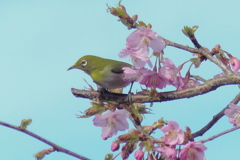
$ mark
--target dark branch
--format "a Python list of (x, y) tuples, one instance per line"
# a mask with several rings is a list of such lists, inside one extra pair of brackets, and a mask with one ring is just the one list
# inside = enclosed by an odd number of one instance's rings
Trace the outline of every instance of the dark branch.
[[(220, 119), (224, 116), (224, 112), (227, 107), (228, 109), (228, 107), (227, 105), (224, 109), (214, 116), (212, 120), (205, 126), (200, 130), (192, 134), (194, 138), (199, 137), (197, 136), (201, 136), (206, 132)], [(240, 93), (230, 102), (236, 104), (240, 101)]]
[(195, 47), (199, 49), (203, 47), (198, 43), (198, 42), (194, 34), (193, 35), (189, 37), (192, 42), (193, 43)]
[[(230, 75), (226, 77), (221, 77), (213, 79), (208, 80), (204, 83), (198, 86), (197, 86), (183, 90), (178, 91), (160, 92), (155, 94), (155, 97), (150, 97), (149, 95), (145, 94), (138, 93), (131, 96), (132, 100), (132, 102), (137, 103), (144, 103), (161, 102), (180, 99), (186, 98), (190, 98), (196, 96), (204, 94), (217, 89), (218, 87), (226, 85), (239, 84), (240, 84), (240, 75), (236, 74), (232, 74), (230, 77)], [(86, 98), (92, 100), (99, 98), (103, 101), (114, 101), (117, 103), (121, 104), (125, 103), (129, 103), (128, 96), (127, 94), (120, 94), (112, 93), (100, 94), (99, 92), (95, 91), (80, 90), (72, 88), (71, 90), (74, 96), (78, 97), (79, 98)]]
[(85, 157), (75, 153), (59, 146), (54, 143), (51, 142), (43, 138), (38, 135), (37, 135), (34, 133), (27, 130), (23, 130), (21, 129), (17, 126), (12, 125), (4, 122), (0, 121), (0, 125), (7, 126), (5, 127), (11, 128), (15, 130), (19, 131), (26, 134), (47, 144), (53, 147), (56, 151), (64, 153), (79, 159), (84, 160), (91, 160)]

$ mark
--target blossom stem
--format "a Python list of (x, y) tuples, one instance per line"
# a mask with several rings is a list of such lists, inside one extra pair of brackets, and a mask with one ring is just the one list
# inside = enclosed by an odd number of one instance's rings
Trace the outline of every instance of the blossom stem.
[(119, 152), (117, 155), (112, 158), (112, 160), (114, 160), (123, 152)]
[(197, 75), (191, 75), (189, 76), (199, 81), (205, 82), (207, 81), (203, 78)]

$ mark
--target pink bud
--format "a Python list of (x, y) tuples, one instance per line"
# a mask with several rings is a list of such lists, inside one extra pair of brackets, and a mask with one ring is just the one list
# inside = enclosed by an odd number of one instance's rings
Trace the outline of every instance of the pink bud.
[(140, 149), (136, 151), (134, 155), (135, 159), (138, 160), (143, 160), (144, 154), (144, 152)]
[(115, 140), (111, 145), (111, 149), (113, 152), (118, 150), (119, 148), (119, 142), (118, 144)]
[(230, 57), (230, 62), (234, 71), (237, 72), (240, 68), (240, 60), (238, 58), (234, 57)]

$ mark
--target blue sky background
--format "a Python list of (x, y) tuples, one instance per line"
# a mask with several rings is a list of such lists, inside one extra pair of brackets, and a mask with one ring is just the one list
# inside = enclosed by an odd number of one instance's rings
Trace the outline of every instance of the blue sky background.
[[(90, 107), (90, 100), (75, 98), (69, 90), (73, 87), (82, 89), (88, 86), (83, 80), (84, 77), (94, 88), (95, 86), (90, 77), (78, 70), (65, 71), (83, 55), (91, 54), (107, 58), (120, 60), (118, 56), (119, 51), (124, 48), (126, 38), (132, 31), (127, 30), (115, 17), (106, 12), (106, 3), (113, 7), (119, 1), (73, 0), (0, 0), (0, 74), (1, 78), (0, 89), (0, 120), (19, 126), (21, 120), (29, 118), (34, 119), (28, 129), (33, 132), (61, 146), (92, 159), (103, 159), (106, 153), (111, 153), (110, 145), (114, 138), (103, 141), (101, 137), (101, 128), (93, 126), (92, 118), (84, 119), (77, 119), (75, 114), (79, 114)], [(197, 25), (200, 27), (196, 33), (197, 38), (202, 45), (210, 49), (218, 43), (226, 50), (239, 58), (239, 45), (240, 23), (238, 19), (239, 15), (239, 1), (229, 1), (206, 0), (198, 1), (188, 0), (182, 1), (174, 0), (168, 1), (154, 0), (148, 1), (144, 0), (132, 1), (123, 0), (122, 4), (126, 7), (130, 15), (138, 14), (139, 20), (152, 24), (152, 29), (162, 36), (172, 41), (186, 45), (193, 46), (188, 38), (182, 34), (181, 29), (186, 25), (190, 26)], [(229, 103), (239, 91), (238, 86), (225, 86), (211, 93), (189, 99), (177, 100), (171, 102), (155, 103), (152, 108), (154, 114), (146, 115), (143, 125), (149, 125), (161, 117), (170, 120), (178, 121), (181, 127), (189, 126), (194, 133), (211, 120), (213, 116)], [(0, 160), (14, 160), (18, 159), (33, 160), (32, 155), (43, 149), (50, 148), (50, 146), (17, 131), (0, 126)], [(236, 131), (205, 144), (208, 148), (205, 157), (209, 160), (219, 159), (217, 160), (235, 159), (239, 158), (240, 131)], [(165, 56), (173, 59), (177, 66), (192, 57), (191, 54), (168, 46), (165, 51)], [(204, 62), (199, 69), (192, 68), (192, 74), (199, 75), (207, 79), (221, 71), (209, 62)], [(204, 139), (232, 127), (225, 116), (208, 132), (197, 140)], [(44, 160), (73, 160), (77, 159), (64, 154), (55, 152), (46, 156)], [(135, 83), (134, 89), (140, 89), (139, 85)]]

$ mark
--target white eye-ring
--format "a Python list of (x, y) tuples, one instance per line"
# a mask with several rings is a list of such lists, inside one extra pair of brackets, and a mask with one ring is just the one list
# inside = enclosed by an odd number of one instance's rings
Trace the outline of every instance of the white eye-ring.
[(81, 63), (82, 66), (86, 66), (87, 65), (87, 61), (86, 60), (82, 60)]

